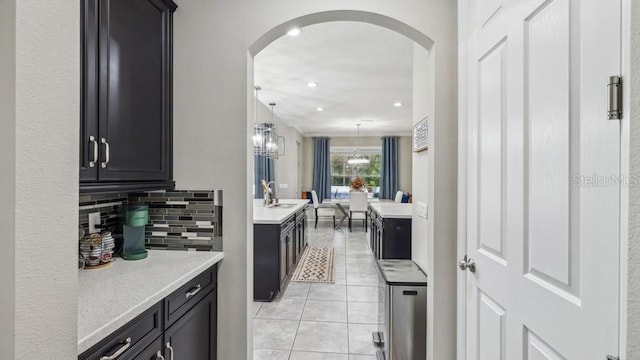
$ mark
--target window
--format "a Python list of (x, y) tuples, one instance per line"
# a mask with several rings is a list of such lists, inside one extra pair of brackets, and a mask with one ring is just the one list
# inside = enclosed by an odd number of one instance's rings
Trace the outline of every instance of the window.
[[(350, 190), (350, 182), (353, 177), (359, 176), (364, 179), (370, 197), (377, 197), (379, 191), (381, 168), (381, 147), (331, 147), (331, 180), (332, 198), (347, 198)], [(352, 165), (348, 164), (348, 159), (352, 158), (356, 150), (360, 157), (369, 159), (369, 164), (357, 165)]]

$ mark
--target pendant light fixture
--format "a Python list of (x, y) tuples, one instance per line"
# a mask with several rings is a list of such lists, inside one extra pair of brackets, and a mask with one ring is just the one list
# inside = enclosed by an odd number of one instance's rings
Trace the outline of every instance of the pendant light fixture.
[[(274, 109), (275, 103), (270, 103), (271, 109), (271, 123), (262, 123), (258, 121), (258, 115), (259, 103), (258, 94), (262, 87), (256, 86), (255, 89), (255, 112), (253, 132), (252, 140), (253, 140), (254, 155), (258, 155), (265, 156), (271, 159), (277, 159), (280, 155), (284, 155), (284, 152), (279, 154), (279, 148), (282, 147), (284, 151), (284, 137), (278, 136), (274, 119)], [(280, 141), (283, 146), (279, 146)]]
[[(356, 166), (369, 164), (369, 159), (364, 157), (358, 153), (358, 146), (354, 147), (354, 153), (351, 158), (348, 159), (347, 162), (350, 165)], [(358, 123), (356, 124), (357, 128), (357, 139), (359, 139), (359, 130), (361, 125), (362, 124)]]

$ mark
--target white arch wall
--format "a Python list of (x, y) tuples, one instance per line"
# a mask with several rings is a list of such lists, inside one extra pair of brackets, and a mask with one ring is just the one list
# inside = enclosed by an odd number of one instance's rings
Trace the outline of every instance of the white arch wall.
[[(432, 55), (435, 83), (433, 118), (442, 124), (442, 152), (434, 152), (437, 164), (452, 156), (444, 148), (455, 149), (456, 99), (456, 2), (451, 0), (357, 0), (346, 2), (342, 0), (310, 1), (288, 0), (246, 0), (228, 1), (182, 0), (175, 17), (174, 69), (174, 173), (179, 188), (221, 188), (225, 190), (224, 243), (225, 258), (220, 273), (219, 314), (219, 357), (225, 359), (250, 359), (251, 331), (248, 310), (250, 303), (248, 290), (252, 287), (252, 251), (247, 245), (252, 236), (252, 229), (247, 222), (251, 215), (249, 167), (249, 135), (247, 119), (253, 119), (253, 104), (246, 100), (252, 96), (253, 62), (247, 50), (255, 41), (280, 24), (312, 13), (335, 10), (354, 10), (378, 13), (401, 21), (430, 37), (436, 43)], [(447, 227), (453, 230), (436, 237), (423, 233), (416, 233), (416, 240), (431, 241), (432, 250), (452, 252), (455, 247), (455, 222)], [(453, 359), (455, 355), (454, 338), (429, 346), (437, 359)], [(438, 287), (441, 298), (431, 299), (436, 306), (454, 303), (455, 280), (447, 289), (447, 283), (440, 283)], [(434, 187), (445, 181), (456, 184), (450, 172), (436, 178), (432, 174)], [(443, 313), (431, 308), (432, 316), (449, 317), (448, 309), (443, 306)], [(414, 168), (430, 166), (425, 160), (414, 158)], [(426, 179), (413, 177), (414, 192)], [(430, 202), (430, 213), (434, 212), (434, 204)], [(435, 219), (446, 221), (443, 214)], [(454, 210), (449, 219), (456, 220)], [(430, 278), (431, 283), (437, 284), (437, 279)], [(454, 322), (452, 310), (449, 322)], [(432, 253), (425, 258), (435, 258)]]

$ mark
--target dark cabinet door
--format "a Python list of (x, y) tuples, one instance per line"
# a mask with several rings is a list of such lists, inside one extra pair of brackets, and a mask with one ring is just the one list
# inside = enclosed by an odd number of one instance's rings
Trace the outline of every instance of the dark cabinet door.
[(81, 111), (79, 151), (80, 181), (98, 181), (99, 160), (98, 107), (98, 94), (96, 85), (98, 81), (98, 34), (98, 5), (97, 0), (86, 0), (81, 2), (82, 33), (81, 34), (83, 47), (81, 63), (82, 85)]
[(98, 177), (100, 181), (133, 181), (166, 180), (170, 179), (171, 131), (171, 68), (170, 7), (162, 0), (100, 0), (99, 5), (99, 46), (100, 60), (98, 74), (98, 90), (100, 163)]
[(165, 331), (164, 335), (165, 359), (171, 359), (208, 360), (216, 360), (216, 337), (216, 290), (213, 290), (181, 318)]

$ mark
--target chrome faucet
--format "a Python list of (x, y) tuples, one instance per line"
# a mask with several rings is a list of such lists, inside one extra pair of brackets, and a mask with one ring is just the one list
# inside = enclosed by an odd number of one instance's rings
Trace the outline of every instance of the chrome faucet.
[(275, 181), (271, 181), (266, 184), (266, 191), (264, 191), (264, 205), (267, 206), (275, 202), (274, 193), (275, 195), (275, 188), (274, 186), (274, 190), (272, 193), (271, 186), (273, 184), (275, 184)]

